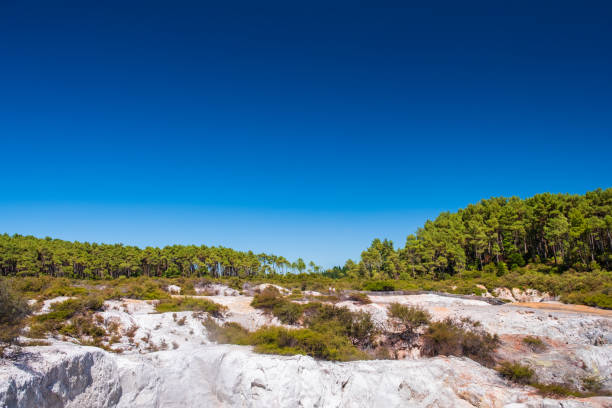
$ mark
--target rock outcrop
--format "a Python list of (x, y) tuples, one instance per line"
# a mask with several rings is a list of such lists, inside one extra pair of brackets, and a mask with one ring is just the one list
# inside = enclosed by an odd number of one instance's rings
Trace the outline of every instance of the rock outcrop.
[[(124, 352), (118, 354), (53, 339), (50, 346), (25, 347), (22, 354), (13, 360), (2, 360), (0, 364), (0, 407), (119, 407), (123, 408), (156, 407), (309, 407), (505, 407), (509, 408), (556, 407), (611, 407), (612, 397), (559, 400), (541, 397), (533, 389), (506, 382), (494, 371), (466, 358), (446, 357), (364, 361), (341, 363), (318, 361), (306, 356), (278, 356), (255, 354), (249, 347), (211, 344), (201, 322), (203, 317), (191, 312), (154, 313), (153, 301), (107, 301), (105, 311), (100, 313), (105, 325), (119, 324), (121, 340), (112, 346)], [(501, 358), (530, 364), (544, 382), (565, 382), (569, 379), (579, 386), (580, 379), (591, 374), (601, 378), (603, 389), (612, 390), (612, 320), (611, 316), (509, 305), (495, 306), (483, 301), (425, 294), (412, 296), (370, 296), (371, 304), (363, 305), (348, 300), (339, 304), (357, 310), (368, 310), (378, 325), (384, 326), (387, 319), (387, 305), (392, 302), (421, 306), (429, 311), (436, 320), (452, 317), (468, 317), (480, 321), (484, 328), (501, 336), (502, 342), (498, 354)], [(252, 330), (265, 325), (280, 325), (279, 321), (250, 306), (251, 297), (225, 294), (207, 297), (228, 307), (226, 320), (238, 322)], [(545, 345), (544, 350), (532, 351), (522, 340), (526, 335), (539, 337)]]
[(97, 348), (78, 346), (67, 343), (56, 343), (48, 347), (29, 347), (13, 360), (2, 360), (0, 367), (0, 407), (23, 408), (64, 407), (71, 408), (94, 407), (117, 407), (122, 395), (122, 389), (115, 356)]

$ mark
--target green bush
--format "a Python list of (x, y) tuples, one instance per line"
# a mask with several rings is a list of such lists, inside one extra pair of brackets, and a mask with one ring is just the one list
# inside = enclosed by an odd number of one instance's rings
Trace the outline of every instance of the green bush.
[(337, 361), (346, 361), (364, 359), (368, 359), (368, 355), (356, 348), (346, 337), (336, 334), (331, 331), (320, 332), (309, 329), (288, 329), (281, 327), (263, 327), (254, 332), (250, 333), (237, 323), (225, 323), (222, 327), (210, 318), (202, 322), (207, 330), (210, 339), (219, 343), (228, 343), (246, 345), (253, 345), (256, 352), (267, 354), (294, 355), (299, 354), (308, 355), (318, 359)]
[(352, 343), (363, 347), (367, 347), (371, 346), (377, 333), (377, 329), (369, 313), (361, 311), (354, 312), (345, 307), (318, 303), (312, 303), (305, 306), (305, 323), (310, 329), (321, 332), (332, 332), (344, 335), (350, 339)]
[[(48, 333), (57, 333), (59, 332), (76, 337), (80, 334), (89, 334), (94, 332), (92, 320), (92, 313), (102, 309), (103, 305), (103, 299), (99, 296), (95, 295), (91, 295), (84, 298), (69, 299), (62, 302), (58, 302), (51, 305), (49, 313), (33, 316), (31, 320), (29, 336), (34, 337), (43, 337)], [(80, 319), (85, 317), (86, 320)]]
[(576, 397), (583, 397), (588, 396), (575, 389), (571, 386), (566, 384), (544, 384), (536, 382), (532, 382), (528, 385), (530, 385), (538, 390), (540, 394), (547, 396)]
[(25, 299), (2, 278), (0, 281), (0, 343), (12, 343), (19, 334), (24, 322), (25, 317), (30, 313), (30, 309)]
[(431, 316), (427, 311), (417, 306), (408, 306), (393, 302), (387, 308), (389, 317), (396, 320), (396, 322), (408, 329), (413, 329), (419, 326), (429, 324)]
[(320, 359), (336, 361), (346, 361), (363, 359), (367, 359), (368, 356), (352, 345), (350, 341), (345, 337), (329, 332), (319, 332), (309, 329), (287, 329), (280, 327), (264, 327), (251, 334), (249, 338), (250, 343), (255, 346), (255, 351), (262, 353), (277, 354), (303, 354)]
[(457, 321), (448, 318), (440, 322), (432, 322), (423, 336), (423, 346), (422, 351), (424, 355), (429, 356), (446, 355), (465, 356), (482, 364), (490, 367), (494, 362), (494, 351), (499, 346), (500, 341), (497, 335), (492, 335), (478, 328), (479, 324), (468, 319)]
[(500, 374), (500, 375), (512, 381), (517, 383), (526, 384), (530, 383), (534, 375), (534, 371), (529, 367), (516, 362), (512, 362), (504, 361), (496, 369)]
[(522, 339), (522, 342), (527, 346), (533, 351), (536, 352), (540, 352), (546, 349), (546, 346), (544, 342), (540, 339), (536, 337), (532, 336), (527, 336)]
[(53, 303), (50, 307), (50, 312), (48, 313), (35, 316), (35, 320), (40, 322), (49, 321), (56, 321), (61, 322), (66, 320), (79, 313), (83, 313), (87, 311), (94, 311), (101, 310), (103, 305), (103, 298), (93, 295), (85, 298), (68, 299), (62, 302)]
[(146, 278), (138, 278), (136, 279), (131, 279), (119, 280), (119, 284), (112, 293), (111, 297), (116, 299), (123, 298), (148, 300), (169, 299), (172, 297), (161, 288), (165, 286), (165, 282)]
[(390, 281), (368, 281), (370, 282), (365, 282), (362, 287), (364, 291), (394, 291), (395, 289), (395, 283)]
[(353, 292), (348, 295), (348, 300), (350, 300), (356, 302), (360, 304), (370, 304), (372, 303), (369, 297), (364, 293), (357, 292)]
[(602, 293), (587, 293), (575, 292), (567, 295), (562, 296), (561, 300), (566, 303), (580, 304), (608, 309), (612, 309), (612, 297), (610, 294)]
[(217, 317), (221, 317), (227, 308), (207, 299), (187, 297), (176, 298), (162, 299), (156, 305), (156, 311), (160, 313), (184, 311), (192, 311), (205, 312)]
[(203, 324), (207, 330), (209, 339), (217, 342), (221, 344), (237, 344), (246, 345), (250, 344), (248, 339), (249, 333), (246, 329), (239, 324), (234, 322), (227, 322), (222, 325), (217, 324), (215, 320), (209, 317), (203, 321)]
[(268, 286), (259, 294), (255, 295), (251, 304), (253, 307), (261, 309), (276, 316), (282, 323), (289, 324), (296, 324), (302, 315), (303, 311), (302, 305), (292, 302), (281, 295), (278, 289), (272, 286)]
[(277, 288), (272, 286), (268, 286), (260, 293), (255, 295), (251, 303), (252, 306), (256, 308), (270, 310), (274, 308), (277, 304), (283, 301), (282, 296)]

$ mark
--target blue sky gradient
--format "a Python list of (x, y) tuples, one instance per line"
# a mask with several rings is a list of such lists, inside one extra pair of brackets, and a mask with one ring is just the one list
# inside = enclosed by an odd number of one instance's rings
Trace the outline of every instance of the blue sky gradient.
[(225, 6), (204, 2), (149, 2), (5, 1), (0, 3), (0, 136), (4, 174), (0, 181), (0, 232), (141, 245), (206, 244), (277, 253), (293, 259), (300, 256), (328, 267), (357, 257), (374, 237), (389, 237), (399, 245), (427, 219), (490, 196), (528, 196), (545, 191), (578, 193), (611, 186), (612, 116), (612, 6), (607, 2), (447, 2), (431, 2), (427, 7), (400, 2), (310, 2), (298, 6), (289, 2), (227, 2)]

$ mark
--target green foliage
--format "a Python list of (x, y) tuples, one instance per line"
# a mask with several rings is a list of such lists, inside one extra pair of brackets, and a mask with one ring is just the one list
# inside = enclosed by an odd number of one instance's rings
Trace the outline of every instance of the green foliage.
[(370, 299), (367, 294), (357, 292), (353, 292), (348, 295), (348, 300), (350, 300), (358, 303), (363, 305), (372, 303)]
[(255, 351), (260, 353), (271, 354), (291, 355), (300, 354), (307, 355), (320, 359), (336, 361), (347, 361), (363, 359), (369, 359), (368, 355), (356, 348), (347, 338), (332, 331), (317, 331), (309, 329), (288, 329), (281, 327), (263, 327), (251, 333), (236, 323), (226, 323), (222, 326), (218, 325), (212, 318), (203, 322), (211, 339), (220, 343), (229, 343), (255, 346)]
[(553, 264), (563, 270), (578, 267), (578, 271), (598, 270), (600, 265), (612, 269), (612, 188), (604, 190), (599, 189), (582, 195), (556, 194), (545, 193), (523, 200), (517, 197), (507, 198), (502, 197), (485, 200), (453, 213), (443, 212), (434, 221), (429, 221), (413, 235), (408, 236), (405, 247), (395, 251), (392, 241), (375, 239), (369, 248), (362, 252), (359, 263), (347, 262), (343, 272), (347, 275), (359, 276), (366, 279), (395, 279), (407, 276), (416, 277), (423, 276), (436, 279), (443, 279), (471, 268), (502, 276), (509, 270), (524, 266), (527, 259), (537, 263)]
[(561, 397), (582, 397), (589, 396), (575, 389), (571, 386), (564, 384), (544, 384), (536, 382), (532, 382), (528, 385), (530, 385), (538, 390), (542, 394), (546, 396)]
[(162, 248), (141, 248), (119, 244), (110, 245), (106, 244), (72, 242), (48, 238), (42, 239), (31, 236), (1, 234), (0, 239), (0, 276), (34, 277), (39, 275), (83, 279), (114, 279), (122, 276), (129, 277), (142, 276), (162, 278), (191, 277), (246, 277), (284, 274), (290, 271), (299, 272), (321, 273), (321, 268), (310, 261), (308, 270), (302, 258), (293, 264), (283, 257), (270, 254), (236, 251), (229, 248), (218, 247), (173, 245)]
[(596, 375), (588, 375), (582, 379), (582, 385), (584, 389), (588, 392), (596, 394), (602, 390), (603, 386), (603, 378)]
[(612, 296), (608, 293), (597, 292), (583, 293), (579, 292), (575, 292), (562, 296), (562, 301), (569, 303), (582, 304), (590, 306), (594, 306), (606, 309), (612, 309)]
[[(403, 247), (395, 248), (392, 241), (375, 239), (356, 262), (349, 260), (342, 266), (325, 271), (311, 262), (307, 264), (301, 258), (292, 264), (281, 256), (240, 251), (219, 247), (173, 245), (162, 248), (71, 242), (56, 239), (4, 234), (0, 235), (0, 276), (16, 277), (16, 290), (26, 295), (37, 293), (39, 297), (72, 296), (85, 296), (89, 289), (83, 280), (104, 280), (125, 277), (127, 281), (109, 284), (114, 290), (104, 296), (146, 299), (161, 299), (168, 296), (159, 287), (165, 276), (181, 281), (187, 293), (192, 293), (194, 280), (204, 278), (225, 282), (234, 288), (241, 288), (244, 281), (274, 282), (289, 288), (325, 291), (330, 286), (340, 289), (359, 289), (371, 291), (410, 290), (441, 290), (467, 294), (480, 292), (474, 284), (482, 284), (491, 289), (498, 286), (532, 288), (562, 296), (563, 301), (612, 309), (612, 276), (607, 270), (612, 269), (612, 188), (595, 190), (584, 195), (554, 194), (539, 194), (527, 199), (498, 197), (484, 200), (453, 213), (443, 212), (435, 220), (426, 222), (414, 235), (409, 235)], [(278, 311), (286, 321), (293, 321), (299, 310), (290, 305), (288, 310)], [(138, 281), (134, 277), (156, 278)]]
[(529, 367), (516, 362), (511, 362), (505, 361), (500, 364), (496, 369), (500, 374), (502, 376), (514, 382), (524, 384), (529, 384), (534, 376), (534, 371)]
[(164, 282), (157, 280), (139, 278), (135, 280), (127, 279), (118, 283), (111, 295), (111, 297), (116, 299), (123, 298), (140, 299), (145, 300), (168, 299), (171, 297), (161, 288), (164, 286)]
[(439, 322), (432, 322), (423, 336), (423, 354), (427, 356), (446, 355), (465, 356), (482, 364), (490, 367), (494, 361), (494, 351), (499, 346), (500, 341), (497, 335), (492, 335), (479, 328), (479, 322), (475, 322), (468, 319), (464, 319), (458, 321), (448, 318)]
[(286, 324), (296, 324), (303, 313), (303, 308), (302, 306), (282, 297), (278, 289), (272, 286), (268, 286), (259, 294), (255, 295), (251, 305), (256, 308), (262, 309), (274, 315), (282, 322)]
[(419, 326), (429, 324), (431, 316), (427, 311), (417, 306), (408, 306), (393, 302), (388, 307), (388, 313), (389, 317), (395, 320), (406, 329), (411, 330)]
[(187, 297), (179, 297), (177, 298), (162, 299), (156, 305), (156, 311), (162, 313), (168, 312), (189, 311), (205, 312), (219, 318), (228, 309), (225, 307), (207, 299)]
[(35, 320), (41, 322), (52, 320), (59, 321), (63, 321), (70, 318), (76, 314), (85, 312), (90, 310), (93, 311), (101, 310), (103, 305), (103, 299), (97, 296), (91, 296), (84, 298), (68, 299), (61, 302), (53, 303), (50, 307), (50, 312), (48, 313), (35, 316)]
[(353, 345), (346, 337), (338, 335), (330, 331), (319, 332), (309, 329), (287, 329), (280, 327), (265, 327), (258, 330), (250, 335), (250, 343), (255, 346), (255, 351), (262, 353), (275, 354), (304, 354), (315, 358), (334, 361), (347, 361), (368, 359), (368, 355), (362, 352)]
[(49, 313), (33, 316), (31, 320), (29, 336), (34, 337), (42, 337), (48, 333), (61, 333), (69, 335), (91, 334), (95, 332), (92, 327), (91, 316), (92, 312), (101, 310), (103, 306), (103, 299), (99, 296), (95, 295), (91, 295), (84, 298), (69, 299), (62, 302), (52, 303)]
[(207, 317), (203, 322), (203, 324), (207, 330), (210, 339), (221, 344), (232, 344), (249, 345), (249, 332), (239, 324), (234, 322), (225, 322), (222, 327), (214, 321), (211, 317)]
[(0, 278), (0, 343), (12, 343), (19, 334), (26, 316), (30, 313), (30, 309), (26, 301), (21, 297), (19, 293), (10, 286), (6, 280)]
[(385, 281), (372, 281), (368, 282), (365, 282), (362, 287), (363, 290), (368, 291), (394, 291), (395, 289), (395, 285), (393, 282)]
[(339, 307), (332, 305), (317, 303), (312, 303), (305, 306), (305, 323), (311, 329), (321, 332), (330, 332), (342, 334), (350, 339), (352, 343), (363, 347), (367, 347), (371, 346), (377, 331), (369, 313), (361, 311), (354, 312), (345, 307)]
[(275, 287), (271, 286), (267, 286), (261, 293), (255, 295), (251, 304), (253, 307), (267, 310), (271, 310), (277, 305), (283, 301), (282, 297), (279, 290)]
[(527, 346), (533, 351), (536, 352), (540, 352), (546, 349), (546, 345), (542, 340), (537, 337), (531, 336), (527, 336), (522, 339), (522, 342)]

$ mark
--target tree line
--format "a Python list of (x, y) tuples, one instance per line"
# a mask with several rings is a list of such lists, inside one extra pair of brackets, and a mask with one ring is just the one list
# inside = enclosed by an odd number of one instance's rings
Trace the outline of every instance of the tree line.
[(488, 270), (503, 274), (507, 270), (533, 263), (547, 263), (561, 271), (569, 269), (585, 271), (601, 268), (612, 269), (612, 188), (595, 190), (584, 195), (556, 194), (539, 194), (527, 199), (498, 197), (484, 200), (453, 213), (444, 211), (434, 221), (427, 221), (416, 233), (408, 236), (404, 247), (396, 249), (390, 240), (375, 239), (369, 248), (363, 251), (358, 262), (348, 260), (345, 265), (324, 271), (312, 261), (307, 264), (301, 258), (292, 263), (282, 256), (241, 251), (220, 247), (174, 245), (161, 248), (74, 242), (56, 239), (4, 234), (0, 236), (0, 275), (47, 275), (63, 277), (100, 279), (137, 276), (169, 277), (180, 276), (262, 276), (292, 273), (319, 273), (334, 278), (346, 276), (369, 279), (407, 279), (421, 277), (437, 279), (469, 270)]
[(271, 254), (238, 251), (230, 248), (187, 245), (175, 245), (162, 248), (150, 247), (142, 248), (120, 244), (103, 244), (83, 242), (72, 242), (48, 237), (43, 239), (30, 236), (1, 234), (0, 239), (0, 276), (24, 275), (47, 275), (58, 277), (105, 279), (126, 276), (172, 277), (179, 276), (196, 277), (205, 276), (220, 277), (277, 275), (291, 272), (300, 273), (308, 272), (313, 273), (321, 271), (321, 267), (311, 261), (307, 265), (301, 257), (294, 262), (290, 262), (284, 257)]
[(416, 233), (408, 236), (404, 248), (394, 249), (392, 241), (375, 239), (369, 248), (362, 252), (359, 263), (349, 260), (343, 268), (335, 268), (330, 274), (367, 277), (375, 279), (412, 278), (422, 276), (436, 278), (459, 273), (468, 270), (492, 270), (502, 274), (509, 269), (523, 266), (527, 263), (549, 263), (559, 271), (570, 269), (585, 271), (603, 268), (610, 270), (612, 266), (612, 187), (605, 190), (600, 189), (581, 195), (559, 194), (539, 194), (527, 199), (501, 197), (484, 200), (454, 213), (448, 212), (441, 213), (435, 220), (426, 222)]

